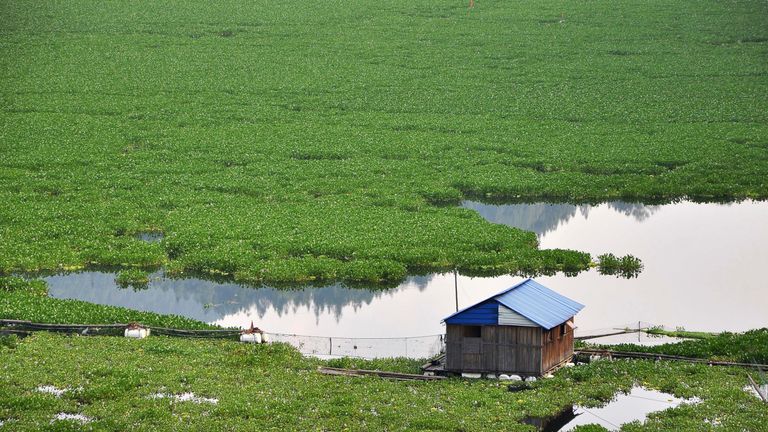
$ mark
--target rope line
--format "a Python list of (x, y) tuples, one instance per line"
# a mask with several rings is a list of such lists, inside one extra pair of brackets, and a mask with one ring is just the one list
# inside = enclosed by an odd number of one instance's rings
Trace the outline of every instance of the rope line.
[(620, 429), (620, 425), (618, 425), (596, 414), (588, 409), (581, 407), (582, 410), (605, 422), (614, 427), (615, 428)]

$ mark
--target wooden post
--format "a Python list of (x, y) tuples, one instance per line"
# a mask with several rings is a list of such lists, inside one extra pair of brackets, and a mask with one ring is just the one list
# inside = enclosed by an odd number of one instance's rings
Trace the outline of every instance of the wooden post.
[(768, 390), (765, 394), (764, 392), (761, 388), (754, 380), (749, 373), (747, 375), (749, 379), (750, 383), (758, 395), (763, 401), (763, 402), (768, 403)]
[(459, 309), (458, 302), (458, 288), (457, 275), (457, 271), (458, 270), (454, 269), (454, 273), (455, 297), (455, 309), (457, 313)]

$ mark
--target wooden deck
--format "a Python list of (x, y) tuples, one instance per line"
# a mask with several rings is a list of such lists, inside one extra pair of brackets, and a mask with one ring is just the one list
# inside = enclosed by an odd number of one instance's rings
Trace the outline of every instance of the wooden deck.
[(432, 381), (446, 379), (442, 376), (420, 375), (381, 371), (354, 369), (347, 369), (327, 367), (319, 367), (318, 370), (321, 374), (359, 377), (366, 376), (377, 376), (382, 378), (386, 378), (398, 380), (415, 381)]
[(428, 362), (421, 366), (422, 372), (430, 372), (436, 375), (441, 376), (449, 375), (445, 370), (445, 354), (441, 354)]

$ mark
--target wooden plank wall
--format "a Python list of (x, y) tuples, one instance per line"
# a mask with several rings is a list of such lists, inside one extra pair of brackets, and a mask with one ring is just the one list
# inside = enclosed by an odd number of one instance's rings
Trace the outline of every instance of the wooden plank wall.
[(498, 329), (498, 367), (496, 372), (501, 372), (523, 374), (540, 374), (541, 370), (542, 348), (542, 328), (501, 326)]
[(464, 326), (448, 324), (447, 328), (446, 347), (446, 370), (472, 372), (532, 374), (538, 375), (542, 373), (542, 329), (529, 327), (499, 326), (482, 326), (480, 338), (470, 337), (465, 337)]
[(445, 369), (448, 370), (458, 371), (462, 370), (463, 364), (463, 351), (462, 347), (463, 331), (463, 326), (447, 324), (446, 329), (446, 362)]
[(542, 369), (542, 373), (544, 373), (573, 355), (574, 337), (573, 330), (569, 326), (565, 326), (566, 333), (561, 336), (561, 327), (557, 326), (551, 329), (543, 331)]

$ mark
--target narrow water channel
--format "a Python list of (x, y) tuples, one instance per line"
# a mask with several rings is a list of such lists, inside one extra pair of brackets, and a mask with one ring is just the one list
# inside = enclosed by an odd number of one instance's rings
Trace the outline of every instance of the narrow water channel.
[[(619, 203), (609, 203), (593, 206), (538, 204), (493, 205), (465, 202), (463, 206), (474, 210), (490, 221), (537, 232), (542, 248), (570, 248), (593, 253), (632, 254), (642, 259), (646, 269), (637, 278), (623, 279), (586, 272), (575, 277), (557, 276), (535, 278), (541, 283), (587, 306), (576, 318), (577, 333), (588, 334), (618, 326), (636, 327), (639, 322), (706, 331), (739, 330), (768, 326), (768, 284), (763, 276), (768, 256), (768, 203), (709, 204), (681, 203), (659, 206)], [(387, 290), (350, 288), (339, 285), (316, 288), (279, 289), (250, 287), (195, 279), (170, 280), (159, 273), (154, 275), (147, 290), (119, 289), (112, 273), (83, 272), (47, 277), (51, 295), (162, 313), (172, 313), (226, 326), (245, 327), (252, 321), (261, 328), (275, 333), (351, 337), (400, 337), (439, 334), (445, 330), (440, 321), (455, 310), (454, 274), (438, 274), (409, 278), (397, 288)], [(522, 277), (473, 278), (458, 276), (458, 307), (465, 307), (519, 282)]]
[(610, 431), (619, 430), (623, 424), (638, 421), (643, 423), (649, 414), (676, 407), (682, 404), (698, 404), (700, 399), (684, 399), (675, 397), (670, 394), (655, 390), (647, 389), (641, 386), (634, 386), (629, 392), (617, 394), (613, 400), (601, 407), (567, 406), (559, 413), (547, 418), (540, 418), (530, 417), (524, 420), (524, 423), (534, 426), (541, 432), (566, 432), (574, 430), (577, 426), (592, 425), (598, 425)]

